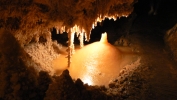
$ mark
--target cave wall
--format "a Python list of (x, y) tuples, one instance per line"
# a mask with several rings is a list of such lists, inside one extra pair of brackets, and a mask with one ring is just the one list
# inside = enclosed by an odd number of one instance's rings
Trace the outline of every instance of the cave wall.
[[(72, 27), (76, 23), (86, 29), (85, 30), (89, 31), (92, 24), (98, 16), (96, 14), (106, 14), (106, 12), (110, 12), (110, 15), (115, 13), (124, 14), (129, 14), (133, 11), (133, 7), (134, 0), (121, 0), (117, 1), (111, 0), (110, 1), (106, 0), (81, 0), (83, 1), (77, 0), (64, 1), (58, 0), (59, 1), (39, 0), (0, 0), (0, 28), (3, 30), (0, 30), (0, 85), (0, 99), (10, 100), (14, 99), (29, 100), (34, 100), (67, 99), (71, 99), (71, 96), (75, 96), (75, 99), (87, 99), (85, 98), (94, 99), (122, 99), (131, 98), (135, 99), (147, 96), (146, 99), (150, 96), (144, 94), (146, 93), (140, 91), (142, 86), (145, 91), (150, 88), (143, 84), (148, 83), (142, 79), (144, 78), (137, 79), (134, 77), (141, 76), (141, 74), (133, 77), (133, 78), (124, 79), (120, 80), (124, 85), (118, 85), (112, 84), (113, 90), (111, 87), (109, 90), (113, 94), (118, 91), (119, 95), (114, 98), (110, 96), (114, 95), (108, 95), (101, 91), (106, 91), (104, 87), (90, 87), (77, 80), (75, 83), (71, 80), (71, 78), (66, 70), (61, 77), (51, 77), (48, 73), (43, 71), (38, 73), (34, 68), (35, 64), (36, 64), (29, 54), (27, 54), (23, 47), (30, 44), (32, 42), (41, 42), (39, 37), (44, 37), (47, 41), (51, 41), (50, 32), (49, 32), (51, 27), (60, 27), (65, 24), (68, 28)], [(173, 54), (175, 59), (177, 59), (176, 40), (177, 34), (176, 32), (177, 26), (174, 26), (167, 34), (166, 42)], [(127, 90), (129, 90), (130, 84), (126, 80), (133, 80), (132, 87), (136, 85), (137, 87), (132, 88), (133, 92), (123, 93)], [(33, 62), (34, 64), (30, 65), (26, 62)], [(124, 72), (125, 76), (128, 74)], [(65, 84), (69, 82), (71, 84)], [(66, 88), (69, 91), (65, 91)], [(64, 96), (66, 97), (62, 97), (64, 92)], [(149, 92), (146, 94), (150, 94)]]
[[(71, 0), (67, 1), (59, 0), (13, 0), (0, 0), (0, 85), (1, 83), (0, 92), (0, 99), (10, 100), (14, 99), (23, 100), (43, 100), (45, 96), (46, 90), (48, 94), (46, 98), (51, 96), (52, 91), (52, 87), (57, 87), (59, 82), (51, 82), (56, 79), (51, 77), (48, 72), (40, 70), (39, 64), (30, 54), (25, 48), (33, 43), (39, 43), (39, 45), (43, 45), (44, 49), (49, 48), (53, 45), (51, 38), (50, 29), (54, 27), (58, 30), (63, 26), (66, 26), (66, 29), (70, 29), (76, 24), (85, 29), (89, 37), (90, 31), (93, 23), (99, 15), (106, 15), (111, 16), (116, 14), (120, 14), (117, 16), (129, 15), (133, 10), (133, 5), (136, 0), (102, 0)], [(95, 98), (99, 97), (100, 98), (108, 98), (105, 94), (96, 89), (97, 92), (90, 92), (91, 90), (87, 91), (86, 97)], [(41, 58), (42, 57), (46, 52), (42, 52), (31, 49), (35, 52), (39, 52)], [(78, 91), (74, 84), (70, 78), (69, 80), (77, 91)], [(48, 92), (47, 90), (50, 83), (54, 83), (49, 87), (51, 87)], [(66, 85), (66, 89), (68, 85), (64, 82), (60, 84)], [(66, 94), (67, 98), (71, 95)], [(93, 95), (96, 93), (101, 95)], [(48, 42), (50, 44), (44, 44)], [(48, 63), (44, 65), (49, 65)], [(61, 99), (64, 97), (60, 97)]]
[(52, 1), (48, 0), (27, 0), (23, 1), (19, 0), (0, 0), (0, 27), (2, 27), (12, 31), (14, 32), (12, 32), (18, 40), (23, 45), (28, 44), (32, 39), (36, 37), (39, 38), (39, 36), (45, 34), (49, 34), (46, 32), (50, 31), (50, 28), (56, 27), (58, 31), (62, 26), (65, 26), (67, 30), (73, 27), (75, 24), (79, 26), (83, 29), (84, 29), (87, 34), (88, 38), (89, 38), (90, 33), (92, 26), (98, 16), (99, 17), (101, 14), (103, 18), (105, 16), (103, 15), (112, 16), (118, 14), (118, 16), (125, 16), (130, 14), (133, 10), (133, 4), (137, 1), (135, 0), (106, 0), (102, 1), (98, 0), (83, 0), (85, 1), (77, 0), (71, 0), (67, 1), (59, 0)]
[(177, 61), (177, 47), (176, 49), (177, 45), (177, 24), (175, 25), (170, 29), (166, 32), (165, 36), (165, 40), (164, 38), (166, 45), (167, 43), (167, 47), (171, 53), (170, 54), (173, 58), (171, 59), (175, 59), (173, 60)]
[(51, 78), (47, 72), (42, 71), (38, 73), (37, 72), (34, 68), (35, 64), (31, 65), (27, 63), (29, 62), (33, 62), (29, 55), (28, 55), (20, 45), (18, 42), (10, 32), (6, 30), (2, 29), (0, 31), (0, 41), (1, 39), (0, 46), (0, 85), (1, 83), (0, 90), (0, 99), (3, 100), (11, 100), (15, 99), (22, 100), (38, 100), (43, 99), (45, 94), (44, 91), (46, 91), (49, 84), (52, 81)]

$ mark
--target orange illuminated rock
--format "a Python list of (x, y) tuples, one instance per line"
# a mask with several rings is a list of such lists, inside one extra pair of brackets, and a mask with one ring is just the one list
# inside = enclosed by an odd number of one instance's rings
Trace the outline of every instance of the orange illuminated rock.
[(71, 77), (76, 79), (79, 78), (85, 83), (87, 83), (90, 85), (108, 85), (109, 81), (117, 76), (120, 70), (120, 62), (122, 57), (121, 56), (121, 52), (115, 47), (107, 42), (107, 34), (105, 33), (106, 34), (102, 34), (102, 39), (98, 42), (93, 43), (84, 47), (80, 50), (79, 50), (73, 55), (72, 60), (71, 66), (69, 69)]

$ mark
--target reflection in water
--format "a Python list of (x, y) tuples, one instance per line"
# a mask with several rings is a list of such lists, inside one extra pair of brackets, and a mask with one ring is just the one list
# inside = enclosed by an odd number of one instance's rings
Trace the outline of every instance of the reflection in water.
[(54, 71), (56, 75), (60, 75), (61, 74), (63, 70), (67, 69), (67, 60), (66, 56), (68, 55), (59, 55), (59, 57), (57, 59), (53, 60), (52, 65), (52, 66), (55, 71)]
[(91, 77), (87, 75), (83, 76), (82, 80), (85, 84), (92, 85), (93, 85), (93, 81), (92, 77)]
[(88, 76), (91, 78), (93, 85), (101, 85), (108, 84), (109, 80), (115, 77), (115, 75), (118, 75), (120, 68), (120, 61), (122, 57), (121, 52), (116, 48), (110, 44), (108, 43), (96, 42), (86, 46), (80, 50), (79, 50), (73, 55), (72, 60), (71, 67), (69, 68), (70, 74), (73, 78), (81, 78), (82, 81), (83, 79), (83, 78)]
[[(130, 48), (126, 47), (120, 48), (120, 49), (108, 43), (106, 39), (106, 35), (104, 33), (103, 37), (100, 42), (96, 42), (88, 45), (79, 50), (76, 50), (76, 52), (73, 56), (71, 65), (69, 69), (71, 77), (75, 79), (80, 78), (83, 82), (88, 84), (89, 85), (108, 85), (110, 81), (117, 77), (121, 69), (126, 65), (132, 63), (137, 60), (137, 55), (136, 55), (132, 52)], [(61, 64), (63, 61), (61, 62), (59, 60), (55, 60), (59, 63), (59, 61)]]

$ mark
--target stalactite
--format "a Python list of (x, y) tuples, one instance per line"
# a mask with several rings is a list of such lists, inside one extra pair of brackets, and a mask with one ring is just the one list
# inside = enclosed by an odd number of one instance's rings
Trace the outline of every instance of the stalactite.
[(80, 45), (81, 49), (84, 45), (84, 33), (82, 31), (79, 36)]

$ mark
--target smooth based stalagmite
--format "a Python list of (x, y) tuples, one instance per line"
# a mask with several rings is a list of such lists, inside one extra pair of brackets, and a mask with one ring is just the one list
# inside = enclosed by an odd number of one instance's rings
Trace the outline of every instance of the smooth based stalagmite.
[[(84, 46), (83, 41), (84, 41), (83, 37), (85, 37), (86, 41), (89, 41), (90, 37), (91, 30), (97, 25), (97, 22), (100, 22), (106, 18), (112, 19), (116, 20), (117, 17), (128, 16), (133, 10), (133, 4), (138, 0), (83, 0), (79, 1), (75, 0), (64, 1), (60, 0), (27, 0), (23, 1), (19, 0), (11, 1), (1, 0), (0, 3), (0, 28), (2, 27), (8, 30), (12, 31), (13, 34), (19, 42), (21, 46), (23, 46), (27, 45), (36, 38), (39, 39), (41, 35), (51, 28), (55, 27), (57, 31), (57, 33), (61, 33), (66, 32), (70, 35), (75, 34), (73, 33), (79, 34), (80, 41), (81, 45), (82, 48)], [(69, 50), (73, 50), (73, 43), (70, 38), (69, 41)], [(67, 37), (72, 38), (72, 35)], [(75, 30), (73, 31), (71, 33), (71, 30)], [(69, 56), (72, 54), (68, 54)], [(73, 51), (68, 51), (71, 52)]]
[(121, 52), (115, 47), (109, 43), (107, 41), (107, 33), (103, 33), (102, 36), (101, 40), (98, 42), (93, 43), (86, 46), (76, 52), (71, 59), (73, 60), (69, 69), (70, 73), (73, 78), (78, 78), (82, 79), (85, 83), (87, 83), (91, 85), (108, 85), (109, 81), (117, 76), (120, 70), (121, 54)]

